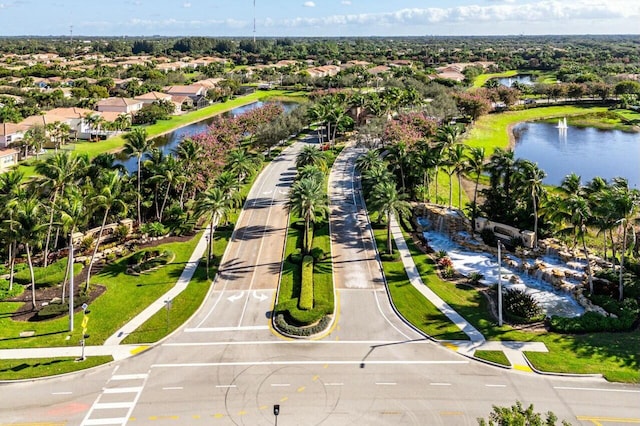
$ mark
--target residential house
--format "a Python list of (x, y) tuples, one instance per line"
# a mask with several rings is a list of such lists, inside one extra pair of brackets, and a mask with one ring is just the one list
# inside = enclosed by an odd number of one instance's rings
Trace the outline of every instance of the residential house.
[(7, 148), (11, 145), (15, 143), (23, 138), (24, 134), (29, 127), (22, 124), (6, 123), (0, 123), (0, 148)]
[(146, 105), (153, 104), (154, 102), (165, 101), (170, 102), (174, 104), (174, 111), (179, 113), (182, 109), (182, 102), (178, 103), (174, 102), (172, 95), (166, 93), (154, 91), (155, 92), (149, 92), (142, 95), (137, 96), (133, 99), (142, 101)]
[(102, 112), (109, 112), (128, 113), (132, 114), (140, 110), (144, 105), (143, 101), (130, 98), (118, 97), (109, 97), (111, 98), (102, 99), (96, 103), (96, 107), (97, 111)]
[(323, 66), (315, 67), (307, 69), (308, 74), (313, 78), (318, 78), (337, 75), (341, 70), (340, 66), (334, 65), (325, 65)]
[(0, 174), (10, 170), (8, 169), (17, 164), (19, 159), (19, 154), (18, 150), (11, 148), (6, 148), (4, 149), (0, 149)]

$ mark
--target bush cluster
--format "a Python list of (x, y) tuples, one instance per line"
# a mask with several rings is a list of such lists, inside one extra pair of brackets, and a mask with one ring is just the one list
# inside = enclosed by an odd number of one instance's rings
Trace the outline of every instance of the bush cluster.
[(127, 269), (127, 273), (142, 273), (151, 269), (168, 264), (174, 256), (173, 252), (167, 250), (161, 251), (157, 249), (150, 249), (137, 252), (130, 256), (127, 261), (129, 266)]
[(313, 270), (314, 258), (309, 255), (303, 257), (302, 270), (302, 277), (300, 297), (299, 296), (298, 307), (302, 310), (309, 310), (313, 308), (314, 299), (313, 282)]
[(520, 289), (507, 289), (503, 295), (504, 308), (507, 314), (509, 314), (511, 318), (517, 322), (528, 322), (540, 320), (542, 319), (543, 312), (541, 307), (537, 301), (531, 295)]
[(330, 317), (326, 315), (322, 317), (319, 321), (314, 324), (310, 326), (304, 327), (300, 327), (293, 325), (289, 324), (285, 319), (284, 314), (278, 314), (275, 319), (275, 323), (278, 329), (287, 334), (294, 336), (311, 336), (326, 330), (330, 323)]
[(579, 317), (573, 318), (566, 318), (554, 316), (547, 320), (547, 324), (551, 331), (562, 333), (577, 333), (606, 332), (627, 331), (631, 329), (636, 321), (636, 318), (626, 315), (616, 318), (607, 316), (603, 316), (595, 312), (590, 311)]
[[(45, 320), (57, 317), (63, 315), (67, 314), (69, 310), (69, 302), (62, 303), (59, 301), (50, 303), (46, 306), (39, 310), (36, 316), (37, 320)], [(74, 298), (74, 307), (80, 307), (84, 303), (88, 302), (90, 299), (89, 295), (80, 295)]]

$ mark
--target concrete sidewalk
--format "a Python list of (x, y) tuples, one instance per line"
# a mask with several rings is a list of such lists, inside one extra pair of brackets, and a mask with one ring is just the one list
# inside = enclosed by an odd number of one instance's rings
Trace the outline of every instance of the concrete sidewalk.
[[(46, 358), (80, 358), (82, 354), (82, 350), (81, 346), (70, 346), (66, 347), (36, 348), (12, 349), (6, 349), (0, 350), (0, 360), (19, 359)], [(94, 356), (104, 356), (111, 355), (116, 361), (130, 357), (144, 351), (150, 347), (149, 345), (119, 345), (115, 346), (86, 346), (84, 352), (85, 357)]]
[(398, 223), (395, 217), (391, 217), (391, 232), (405, 268), (406, 272), (411, 284), (426, 298), (444, 314), (463, 332), (468, 336), (472, 342), (477, 343), (485, 342), (484, 336), (429, 288), (423, 282), (412, 257)]

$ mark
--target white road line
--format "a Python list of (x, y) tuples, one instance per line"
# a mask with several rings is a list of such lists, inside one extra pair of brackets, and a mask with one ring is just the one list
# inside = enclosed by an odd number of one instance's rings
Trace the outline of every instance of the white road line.
[(342, 386), (345, 384), (341, 383), (326, 383), (325, 386)]
[(430, 383), (431, 386), (451, 386), (451, 383), (447, 383), (433, 382), (435, 383)]
[(110, 380), (135, 380), (139, 379), (141, 380), (147, 378), (148, 374), (128, 374), (126, 375), (116, 375), (112, 376)]
[(218, 332), (235, 331), (233, 332), (242, 331), (252, 331), (263, 330), (267, 330), (270, 328), (267, 326), (245, 326), (243, 327), (213, 327), (191, 328), (185, 329), (185, 333), (209, 332)]
[[(266, 366), (289, 365), (357, 365), (359, 366), (363, 364), (361, 360), (351, 361), (338, 361), (333, 360), (329, 361), (273, 361), (259, 362), (249, 361), (245, 362), (197, 363), (156, 364), (151, 365), (151, 368), (171, 368), (198, 367), (251, 366)], [(450, 365), (457, 365), (468, 364), (470, 361), (401, 361), (393, 360), (391, 361), (368, 361), (364, 364), (371, 365), (441, 365), (445, 364)]]
[(234, 385), (216, 385), (216, 388), (235, 388), (238, 386)]
[(109, 418), (95, 419), (91, 419), (85, 420), (82, 424), (83, 426), (100, 425), (125, 425), (127, 421), (127, 420), (126, 416), (122, 418)]
[(50, 394), (55, 395), (70, 395), (73, 393), (70, 391), (62, 391), (60, 392), (53, 392)]
[(182, 387), (164, 387), (161, 389), (166, 390), (181, 390), (184, 388)]
[[(206, 346), (261, 345), (302, 345), (306, 346), (317, 345), (366, 345), (370, 346), (374, 345), (397, 344), (397, 343), (408, 344), (432, 344), (432, 342), (427, 340), (400, 342), (396, 340), (390, 341), (328, 341), (324, 340), (320, 341), (296, 340), (278, 340), (276, 341), (245, 341), (223, 342), (193, 342), (171, 343), (165, 343), (161, 346), (170, 347)], [(201, 330), (208, 330), (202, 327), (202, 329), (186, 329), (192, 332), (197, 332)], [(215, 330), (210, 328), (209, 330)]]
[(608, 392), (631, 393), (640, 393), (640, 390), (618, 389), (613, 389), (595, 388), (591, 388), (569, 387), (554, 387), (554, 389), (563, 390), (570, 390), (587, 391)]
[(100, 403), (94, 404), (93, 408), (98, 410), (101, 409), (117, 409), (130, 408), (131, 405), (133, 405), (133, 402), (115, 402), (113, 403)]
[(289, 384), (271, 384), (271, 387), (288, 387), (291, 385)]
[(374, 384), (381, 386), (394, 386), (398, 384), (395, 382), (377, 382)]
[(134, 393), (141, 392), (142, 388), (143, 387), (125, 387), (121, 388), (105, 388), (103, 391), (104, 394), (109, 394), (128, 393)]
[(486, 387), (489, 387), (502, 388), (506, 387), (506, 385), (500, 384), (485, 384)]

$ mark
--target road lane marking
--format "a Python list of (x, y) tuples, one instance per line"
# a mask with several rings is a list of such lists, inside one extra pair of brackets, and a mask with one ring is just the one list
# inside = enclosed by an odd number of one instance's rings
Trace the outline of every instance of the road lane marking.
[(617, 389), (594, 388), (569, 387), (554, 387), (554, 389), (563, 390), (570, 390), (587, 391), (608, 392), (631, 393), (640, 393), (640, 390)]
[(238, 294), (234, 294), (234, 295), (227, 298), (227, 300), (233, 303), (234, 302), (242, 298), (244, 294), (244, 291), (243, 291)]
[[(251, 366), (303, 365), (323, 365), (325, 369), (330, 365), (356, 365), (360, 366), (363, 363), (358, 359), (357, 361), (270, 361), (254, 362), (250, 361), (244, 362), (231, 362), (209, 363), (187, 363), (165, 364), (153, 364), (150, 368), (177, 368), (198, 367)], [(377, 360), (375, 361), (367, 361), (366, 365), (455, 365), (469, 364), (469, 361), (403, 361), (399, 360), (383, 361)]]
[(115, 409), (128, 408), (134, 403), (130, 402), (116, 402), (112, 403), (100, 403), (94, 404), (94, 409)]
[(115, 381), (122, 380), (141, 380), (146, 378), (148, 374), (124, 374), (122, 375), (115, 375), (110, 378), (110, 382), (112, 380), (117, 380)]
[[(396, 340), (392, 341), (349, 341), (345, 340), (338, 342), (327, 340), (279, 340), (277, 341), (246, 341), (224, 342), (199, 342), (165, 343), (161, 346), (174, 347), (203, 346), (222, 346), (245, 345), (277, 345), (282, 344), (295, 345), (321, 345), (325, 344), (334, 345), (365, 345), (369, 346), (376, 345), (387, 345), (400, 343), (405, 344), (432, 344), (427, 340), (400, 342)], [(185, 329), (185, 332), (214, 331), (236, 331), (262, 329), (267, 326), (247, 326), (243, 327), (229, 327), (207, 328), (191, 328)]]
[(341, 383), (326, 383), (325, 386), (342, 386), (345, 384)]
[(289, 384), (271, 384), (272, 387), (288, 387), (291, 385)]
[(216, 388), (235, 388), (238, 386), (234, 385), (216, 385)]
[(73, 393), (70, 391), (62, 391), (60, 392), (53, 392), (50, 394), (55, 395), (70, 395)]
[(640, 424), (640, 418), (622, 418), (610, 417), (588, 416), (576, 416), (577, 419), (583, 421), (590, 421), (597, 425), (600, 422), (627, 423)]
[(299, 393), (300, 393), (304, 392), (306, 388), (305, 386), (302, 386), (298, 388), (297, 391)]
[[(270, 328), (267, 326), (244, 326), (242, 327), (213, 327), (191, 328), (185, 329), (186, 334), (187, 333), (217, 332), (234, 331), (234, 332), (241, 331), (250, 331), (267, 330)], [(169, 344), (166, 346), (179, 346), (183, 344)], [(196, 346), (200, 344), (190, 344), (187, 346)]]
[(183, 390), (183, 387), (164, 387), (161, 389), (166, 390)]
[(130, 393), (134, 393), (141, 392), (143, 388), (141, 387), (125, 387), (121, 388), (107, 388), (103, 389), (103, 393), (106, 394)]
[(398, 384), (395, 382), (377, 382), (374, 384), (381, 386), (394, 386)]
[(451, 383), (437, 382), (433, 382), (429, 384), (432, 386), (451, 386)]
[(486, 387), (491, 387), (502, 388), (506, 387), (506, 385), (500, 384), (485, 384)]

